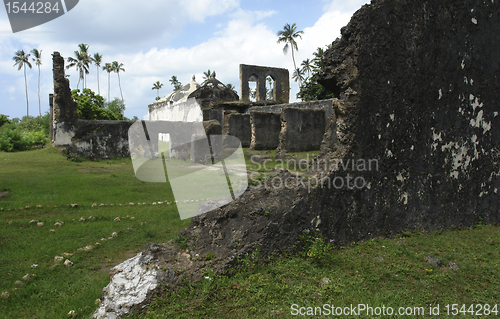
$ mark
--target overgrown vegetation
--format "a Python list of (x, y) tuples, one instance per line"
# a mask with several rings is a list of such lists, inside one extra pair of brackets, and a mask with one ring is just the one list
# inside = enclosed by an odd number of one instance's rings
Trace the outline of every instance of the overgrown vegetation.
[(9, 120), (7, 115), (0, 115), (0, 151), (8, 152), (29, 150), (35, 147), (42, 147), (49, 142), (50, 120), (49, 115), (47, 112), (44, 116), (34, 117), (23, 117), (21, 120), (16, 118)]
[(94, 120), (120, 120), (122, 119), (129, 120), (123, 117), (123, 113), (125, 109), (125, 106), (121, 100), (117, 98), (110, 102), (105, 102), (103, 97), (86, 88), (80, 93), (79, 89), (72, 90), (71, 94), (77, 105), (77, 114), (79, 119)]
[[(451, 314), (452, 304), (467, 305), (467, 309), (473, 304), (488, 305), (492, 310), (500, 298), (500, 265), (498, 247), (500, 243), (500, 228), (496, 226), (482, 226), (464, 230), (452, 230), (429, 233), (416, 233), (392, 239), (376, 239), (340, 248), (330, 247), (330, 239), (320, 239), (318, 230), (305, 230), (300, 242), (305, 242), (304, 252), (277, 259), (272, 257), (262, 260), (257, 248), (241, 262), (239, 267), (223, 275), (213, 275), (209, 269), (201, 283), (186, 282), (180, 290), (157, 297), (147, 309), (130, 317), (135, 319), (182, 318), (295, 318), (299, 307), (304, 307), (301, 311), (310, 317), (321, 317), (314, 307), (321, 307), (325, 304), (340, 307), (363, 304), (373, 307), (392, 307), (396, 313), (402, 306), (404, 311), (412, 311), (413, 315), (350, 315), (335, 316), (345, 318), (431, 318), (446, 317), (446, 304)], [(430, 307), (435, 308), (440, 305), (440, 315), (430, 315)], [(439, 259), (439, 264), (428, 263), (428, 255)], [(479, 316), (459, 312), (459, 316), (470, 318)], [(423, 307), (425, 315), (416, 315)], [(323, 317), (332, 316), (323, 311)]]

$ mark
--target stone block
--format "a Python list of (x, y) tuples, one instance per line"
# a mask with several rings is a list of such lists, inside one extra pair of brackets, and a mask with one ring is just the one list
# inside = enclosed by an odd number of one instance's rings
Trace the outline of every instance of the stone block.
[(294, 152), (304, 152), (308, 151), (319, 150), (322, 142), (325, 131), (325, 111), (320, 109), (304, 109), (289, 107), (290, 108), (285, 108), (281, 114), (281, 129), (279, 137), (279, 151)]
[(252, 134), (250, 148), (257, 150), (269, 150), (276, 149), (279, 145), (279, 136), (281, 129), (281, 118), (280, 113), (263, 112), (255, 111), (250, 112), (250, 118)]
[(234, 113), (226, 115), (226, 119), (227, 131), (227, 135), (231, 135), (237, 137), (241, 142), (242, 147), (249, 147), (251, 143), (252, 130), (250, 120), (250, 114), (245, 114)]

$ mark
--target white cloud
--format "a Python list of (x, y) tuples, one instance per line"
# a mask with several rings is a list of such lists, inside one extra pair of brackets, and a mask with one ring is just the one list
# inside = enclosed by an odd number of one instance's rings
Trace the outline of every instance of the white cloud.
[[(12, 56), (20, 48), (30, 51), (34, 46), (43, 50), (42, 63), (42, 103), (47, 104), (47, 94), (52, 92), (51, 52), (58, 51), (66, 58), (74, 53), (79, 43), (89, 43), (91, 53), (98, 52), (104, 56), (104, 62), (118, 61), (124, 64), (125, 72), (120, 74), (124, 98), (127, 107), (126, 116), (143, 116), (147, 111), (147, 105), (155, 100), (156, 91), (151, 90), (152, 84), (158, 80), (165, 84), (159, 94), (163, 96), (171, 92), (172, 87), (168, 81), (175, 74), (182, 83), (187, 84), (195, 73), (198, 82), (202, 82), (202, 72), (208, 69), (216, 70), (218, 79), (224, 83), (230, 83), (239, 88), (239, 64), (252, 64), (286, 68), (292, 73), (293, 65), (290, 52), (285, 56), (282, 51), (283, 44), (277, 44), (276, 30), (272, 30), (269, 26), (277, 23), (271, 19), (280, 15), (278, 6), (267, 5), (256, 10), (241, 10), (238, 0), (195, 0), (190, 2), (178, 0), (154, 0), (146, 3), (129, 0), (113, 1), (81, 0), (77, 7), (62, 17), (36, 28), (16, 34), (1, 33), (4, 27), (10, 29), (5, 12), (0, 14), (0, 80), (5, 86), (0, 90), (1, 98), (5, 100), (15, 96), (19, 109), (23, 108), (24, 96), (24, 78), (13, 66)], [(340, 28), (347, 24), (352, 14), (364, 1), (342, 1), (336, 0), (324, 5), (324, 14), (314, 22), (300, 21), (300, 12), (288, 21), (310, 26), (303, 29), (303, 39), (298, 41), (299, 51), (295, 56), (298, 66), (305, 58), (311, 58), (317, 47), (324, 47), (340, 35)], [(36, 82), (37, 69), (29, 72), (30, 114), (38, 113), (38, 106)], [(96, 68), (92, 64), (86, 85), (97, 92)], [(107, 98), (108, 75), (100, 69), (100, 94)], [(116, 74), (111, 73), (111, 98), (120, 96)], [(68, 70), (72, 88), (76, 88), (78, 78), (76, 70)], [(292, 80), (291, 101), (295, 100), (298, 87)], [(173, 39), (179, 43), (174, 47), (170, 44)], [(8, 112), (0, 107), (0, 113)], [(309, 4), (303, 4), (306, 11)]]

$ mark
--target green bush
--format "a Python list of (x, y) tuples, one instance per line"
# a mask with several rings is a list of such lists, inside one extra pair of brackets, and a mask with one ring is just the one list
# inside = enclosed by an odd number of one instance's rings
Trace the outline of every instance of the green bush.
[(8, 152), (28, 150), (36, 146), (43, 146), (49, 142), (49, 115), (47, 114), (42, 117), (25, 117), (21, 120), (17, 119), (8, 122), (0, 127), (0, 150)]
[(89, 89), (83, 89), (82, 93), (77, 89), (71, 91), (73, 98), (77, 104), (77, 114), (79, 119), (94, 120), (120, 120), (122, 117), (121, 113), (125, 108), (124, 104), (119, 100), (116, 99), (111, 102), (107, 103), (104, 102), (104, 98)]
[(14, 124), (4, 124), (0, 129), (0, 150), (2, 151), (11, 152), (15, 150), (25, 150), (26, 147), (22, 138), (22, 133), (20, 129)]
[(0, 127), (4, 125), (5, 124), (10, 124), (11, 122), (8, 118), (8, 116), (1, 114), (0, 115)]

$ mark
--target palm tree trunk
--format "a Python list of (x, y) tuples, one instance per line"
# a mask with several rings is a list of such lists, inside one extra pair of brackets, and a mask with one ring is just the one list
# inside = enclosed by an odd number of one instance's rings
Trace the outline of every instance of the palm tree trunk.
[[(297, 69), (294, 57), (294, 54), (293, 45), (291, 45), (292, 57), (294, 65), (295, 70), (297, 74), (298, 77), (299, 75), (298, 71)], [(301, 81), (299, 76), (298, 82), (299, 80), (299, 88), (301, 85)]]
[(38, 81), (38, 92), (39, 108), (39, 114), (41, 117), (41, 107), (40, 92), (40, 65), (38, 65), (39, 72)]
[(98, 88), (98, 93), (100, 96), (100, 92), (99, 79), (99, 66), (97, 66), (97, 74)]
[(117, 75), (118, 73), (119, 85), (120, 91), (122, 99), (122, 103), (123, 103), (123, 99), (124, 101), (121, 87), (120, 77), (118, 72)]
[[(122, 99), (122, 105), (124, 102), (123, 96), (122, 92), (120, 79), (119, 72), (117, 72), (118, 77), (119, 81), (119, 86)], [(122, 111), (122, 120), (124, 119), (124, 115)]]
[(110, 72), (108, 72), (108, 102), (110, 102)]
[(28, 96), (27, 83), (26, 70), (26, 66), (24, 65), (23, 64), (24, 68), (25, 84), (26, 93), (27, 105), (27, 117), (29, 117), (29, 107)]

